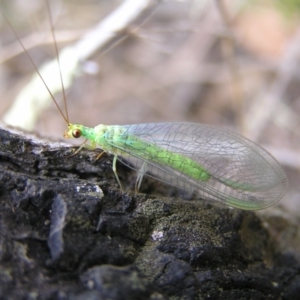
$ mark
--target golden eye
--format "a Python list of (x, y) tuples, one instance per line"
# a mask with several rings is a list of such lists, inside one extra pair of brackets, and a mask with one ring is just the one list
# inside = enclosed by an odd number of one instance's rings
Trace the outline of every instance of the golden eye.
[(72, 136), (75, 138), (77, 138), (81, 137), (82, 133), (81, 130), (77, 129), (76, 129), (72, 131)]

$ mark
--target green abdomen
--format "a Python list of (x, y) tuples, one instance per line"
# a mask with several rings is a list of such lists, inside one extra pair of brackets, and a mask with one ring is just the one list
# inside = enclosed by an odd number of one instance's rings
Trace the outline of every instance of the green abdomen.
[(168, 166), (182, 173), (187, 176), (197, 180), (205, 181), (209, 180), (211, 176), (205, 168), (193, 160), (189, 158), (178, 153), (175, 153), (149, 143), (143, 141), (135, 137), (129, 136), (123, 146), (122, 148), (130, 150), (130, 152), (146, 160), (155, 162), (163, 165)]

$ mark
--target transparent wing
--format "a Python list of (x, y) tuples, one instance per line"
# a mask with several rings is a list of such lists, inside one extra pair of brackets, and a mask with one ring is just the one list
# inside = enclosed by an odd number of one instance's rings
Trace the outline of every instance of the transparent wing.
[[(107, 142), (113, 147), (118, 149), (117, 155), (119, 160), (126, 165), (147, 175), (169, 184), (191, 192), (199, 193), (202, 197), (223, 202), (228, 205), (244, 209), (260, 209), (270, 206), (282, 198), (287, 188), (287, 179), (282, 169), (276, 160), (267, 152), (259, 146), (247, 139), (235, 133), (206, 125), (189, 123), (152, 123), (121, 126), (123, 130), (116, 143), (115, 139)], [(209, 179), (204, 181), (193, 177), (188, 174), (171, 167), (172, 163), (166, 164), (155, 161), (155, 155), (160, 155), (161, 149), (189, 158), (204, 168), (210, 175)], [(152, 146), (151, 156), (145, 155), (147, 148)], [(184, 158), (181, 163), (185, 163)]]

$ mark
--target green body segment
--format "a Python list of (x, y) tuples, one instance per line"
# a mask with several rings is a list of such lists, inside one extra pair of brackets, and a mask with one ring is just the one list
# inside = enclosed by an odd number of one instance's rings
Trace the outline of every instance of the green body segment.
[[(146, 160), (155, 162), (172, 168), (187, 176), (196, 180), (206, 181), (210, 179), (211, 176), (205, 168), (191, 159), (180, 154), (171, 152), (165, 149), (141, 140), (133, 136), (129, 136), (124, 145), (128, 149), (132, 150), (132, 152), (137, 154), (139, 158), (143, 158)], [(121, 139), (120, 144), (125, 143)]]

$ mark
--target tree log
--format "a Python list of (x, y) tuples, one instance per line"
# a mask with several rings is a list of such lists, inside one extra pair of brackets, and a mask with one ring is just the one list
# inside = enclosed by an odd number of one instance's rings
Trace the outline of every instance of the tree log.
[[(111, 158), (108, 154), (95, 161), (99, 152), (84, 150), (73, 156), (73, 147), (59, 142), (44, 141), (35, 136), (22, 134), (10, 129), (0, 128), (0, 223), (1, 229), (0, 250), (0, 299), (192, 299), (297, 299), (300, 291), (299, 256), (297, 236), (299, 225), (279, 214), (261, 214), (229, 208), (203, 200), (186, 200), (150, 195), (161, 193), (162, 185), (157, 181), (146, 180), (144, 190), (148, 193), (120, 192), (111, 168)], [(125, 187), (134, 187), (134, 172), (118, 163), (118, 174)], [(165, 195), (174, 193), (171, 187), (163, 187)], [(294, 232), (288, 240), (286, 233)]]

